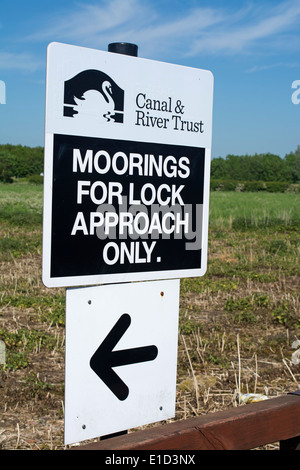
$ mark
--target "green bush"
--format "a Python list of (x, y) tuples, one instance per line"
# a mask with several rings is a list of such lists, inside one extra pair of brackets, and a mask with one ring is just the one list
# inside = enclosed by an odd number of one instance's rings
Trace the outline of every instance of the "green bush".
[(265, 191), (267, 190), (267, 185), (265, 182), (261, 181), (248, 181), (244, 182), (244, 190), (248, 192), (252, 192)]
[(287, 184), (289, 183), (281, 182), (267, 182), (266, 185), (266, 190), (269, 192), (285, 192), (289, 185)]
[(227, 180), (216, 180), (212, 179), (210, 183), (210, 186), (211, 190), (216, 191), (234, 191), (236, 188), (238, 184), (238, 182), (237, 181)]
[(42, 147), (34, 147), (32, 148), (27, 146), (6, 144), (0, 144), (0, 181), (5, 182), (13, 182), (13, 177), (21, 178), (39, 174), (43, 171), (44, 163), (44, 151)]
[(28, 177), (28, 182), (34, 184), (43, 184), (43, 176), (41, 175), (32, 175)]
[(210, 187), (211, 191), (227, 191), (250, 192), (260, 192), (262, 191), (274, 193), (282, 192), (299, 192), (299, 185), (294, 184), (292, 185), (286, 182), (279, 182), (249, 181), (227, 180), (219, 180), (211, 179), (210, 183)]
[(300, 183), (300, 145), (297, 150), (288, 154), (284, 158), (270, 153), (250, 155), (228, 155), (224, 158), (220, 157), (211, 159), (211, 178), (217, 180), (254, 181), (274, 181), (296, 183)]

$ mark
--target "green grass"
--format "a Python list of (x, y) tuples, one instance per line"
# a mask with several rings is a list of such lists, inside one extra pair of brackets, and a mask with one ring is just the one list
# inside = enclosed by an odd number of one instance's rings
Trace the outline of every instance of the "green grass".
[(18, 293), (11, 294), (13, 285), (7, 292), (3, 292), (0, 298), (0, 308), (7, 306), (16, 307), (22, 309), (30, 309), (39, 314), (39, 319), (43, 321), (61, 326), (65, 326), (65, 296), (62, 294), (43, 295), (39, 295), (35, 292), (31, 294), (29, 285), (25, 290), (22, 291), (22, 285), (19, 284)]
[(300, 194), (282, 193), (250, 193), (228, 192), (211, 192), (210, 197), (210, 226), (215, 229), (245, 229), (258, 228), (299, 227), (300, 223)]
[(0, 261), (7, 261), (15, 258), (19, 258), (30, 253), (34, 254), (41, 251), (42, 216), (43, 206), (43, 187), (32, 184), (24, 183), (5, 184), (0, 182)]
[(20, 183), (8, 184), (0, 183), (0, 220), (3, 225), (13, 227), (38, 228), (40, 229), (42, 225), (43, 191), (43, 187), (37, 185), (25, 183)]
[[(287, 336), (291, 338), (300, 337), (300, 303), (299, 286), (300, 264), (300, 198), (299, 194), (292, 194), (213, 192), (210, 196), (210, 206), (208, 264), (207, 271), (204, 277), (181, 279), (181, 308), (179, 318), (180, 333), (190, 339), (189, 351), (202, 345), (201, 356), (204, 367), (213, 367), (218, 361), (225, 369), (236, 350), (236, 330), (240, 336), (240, 345), (244, 355), (248, 360), (255, 355), (270, 360), (282, 361), (282, 348), (286, 348), (288, 357), (292, 353), (287, 346)], [(221, 338), (224, 334), (224, 348), (220, 351)], [(199, 357), (193, 364), (199, 367)], [(279, 372), (274, 371), (274, 377), (279, 377)], [(208, 323), (201, 321), (203, 317), (208, 319)]]
[[(6, 364), (1, 368), (12, 369), (26, 368), (30, 363), (29, 354), (36, 350), (52, 349), (57, 345), (56, 332), (51, 330), (51, 324), (56, 328), (65, 326), (65, 296), (60, 293), (41, 289), (41, 279), (36, 278), (36, 270), (28, 277), (22, 277), (14, 275), (14, 267), (25, 257), (41, 256), (42, 243), (43, 186), (22, 182), (10, 184), (0, 183), (0, 263), (6, 263), (8, 271), (6, 276), (3, 268), (0, 285), (0, 313), (8, 308), (18, 312), (28, 312), (28, 317), (32, 311), (41, 328), (18, 328), (15, 332), (5, 328), (0, 328), (0, 339), (6, 343)], [(49, 326), (49, 331), (45, 332), (43, 326), (46, 322)]]
[(53, 350), (57, 343), (55, 337), (49, 333), (42, 332), (34, 330), (22, 329), (12, 332), (11, 332), (6, 329), (0, 329), (0, 339), (4, 342), (8, 352), (6, 358), (6, 362), (3, 368), (6, 369), (18, 369), (27, 367), (29, 363), (27, 353), (37, 352), (43, 349)]
[(22, 237), (19, 237), (16, 232), (11, 231), (4, 234), (0, 241), (0, 260), (5, 261), (11, 260), (13, 258), (19, 258), (29, 253), (38, 253), (41, 249), (41, 237), (39, 232), (28, 234), (24, 233)]
[[(210, 227), (215, 230), (219, 230), (231, 228), (261, 228), (281, 226), (286, 227), (290, 227), (294, 225), (299, 226), (300, 222), (300, 194), (282, 193), (251, 193), (229, 192), (211, 192), (210, 197)], [(42, 222), (43, 186), (26, 183), (20, 183), (8, 184), (0, 183), (0, 221), (12, 226), (41, 227)]]
[[(300, 336), (300, 302), (299, 285), (300, 263), (300, 198), (299, 194), (279, 193), (212, 192), (210, 196), (210, 214), (208, 240), (208, 269), (203, 277), (181, 279), (177, 369), (176, 412), (180, 419), (232, 407), (235, 392), (239, 385), (237, 379), (240, 373), (240, 391), (263, 393), (267, 389), (270, 396), (295, 390), (295, 382), (283, 362), (284, 357), (288, 365), (293, 351), (291, 343)], [(18, 408), (20, 416), (24, 409), (27, 418), (29, 407), (33, 420), (50, 414), (58, 420), (62, 418), (63, 382), (63, 364), (65, 348), (65, 289), (48, 289), (42, 284), (41, 273), (43, 186), (18, 182), (0, 185), (0, 339), (5, 345), (5, 364), (0, 364), (0, 375), (8, 379), (3, 387), (5, 408), (13, 410)], [(299, 367), (289, 366), (295, 378), (300, 382)]]
[[(179, 327), (180, 334), (193, 338), (200, 333), (204, 335), (202, 339), (210, 353), (205, 356), (208, 362), (216, 364), (219, 348), (214, 344), (224, 328), (216, 320), (210, 339), (206, 338), (202, 320), (203, 308), (201, 302), (206, 302), (207, 315), (213, 316), (215, 311), (222, 312), (232, 326), (256, 326), (263, 322), (292, 329), (295, 334), (299, 334), (299, 296), (294, 289), (300, 272), (300, 242), (298, 233), (300, 226), (300, 195), (287, 193), (212, 192), (210, 196), (209, 247), (207, 272), (204, 277), (181, 279), (181, 305)], [(41, 324), (49, 324), (49, 330), (46, 335), (37, 329), (30, 333), (21, 329), (14, 333), (2, 328), (1, 337), (7, 343), (9, 367), (14, 368), (28, 367), (29, 353), (39, 344), (44, 349), (50, 348), (57, 342), (51, 326), (65, 327), (65, 294), (54, 290), (42, 288), (40, 274), (34, 273), (31, 280), (24, 275), (14, 276), (14, 267), (19, 260), (41, 255), (43, 186), (25, 183), (13, 184), (0, 184), (0, 262), (5, 262), (11, 273), (7, 278), (1, 276), (0, 293), (0, 312), (4, 312), (6, 307), (18, 312), (33, 312)], [(257, 344), (245, 336), (243, 344), (252, 353)], [(232, 354), (235, 342), (228, 337), (224, 353)], [(258, 292), (249, 294), (248, 289), (254, 285)]]

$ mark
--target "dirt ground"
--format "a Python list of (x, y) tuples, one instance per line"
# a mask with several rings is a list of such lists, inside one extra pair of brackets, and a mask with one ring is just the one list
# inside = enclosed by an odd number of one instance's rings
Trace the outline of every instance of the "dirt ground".
[[(275, 303), (284, 296), (288, 299), (294, 296), (298, 286), (298, 278), (294, 276), (284, 276), (272, 282), (264, 283), (257, 279), (252, 280), (246, 279), (233, 286), (215, 289), (209, 287), (198, 292), (183, 285), (180, 300), (180, 318), (178, 344), (178, 365), (176, 415), (174, 419), (185, 419), (192, 416), (215, 412), (237, 406), (247, 406), (241, 402), (241, 393), (253, 392), (271, 397), (300, 389), (300, 366), (290, 363), (294, 350), (291, 346), (300, 330), (271, 320), (265, 305), (257, 304), (247, 311), (255, 315), (256, 321), (251, 321), (251, 316), (245, 321), (245, 309), (223, 308), (233, 294), (235, 299), (258, 295), (269, 295)], [(25, 362), (16, 368), (0, 368), (0, 448), (4, 450), (25, 449), (29, 450), (66, 449), (63, 443), (64, 425), (64, 349), (65, 339), (64, 326), (53, 322), (41, 321), (42, 309), (35, 308), (33, 301), (31, 306), (2, 303), (0, 307), (0, 329), (14, 333), (23, 332), (14, 347), (16, 351), (26, 351)], [(41, 283), (41, 257), (37, 255), (28, 255), (17, 260), (13, 258), (2, 263), (1, 274), (3, 284), (11, 294), (24, 288), (24, 278), (27, 283), (27, 295), (53, 295)], [(27, 345), (24, 331), (34, 331), (40, 334), (30, 350)], [(236, 311), (240, 318), (233, 317)], [(227, 262), (236, 263), (233, 258)], [(276, 448), (276, 444), (268, 448)], [(52, 340), (47, 344), (48, 337)]]

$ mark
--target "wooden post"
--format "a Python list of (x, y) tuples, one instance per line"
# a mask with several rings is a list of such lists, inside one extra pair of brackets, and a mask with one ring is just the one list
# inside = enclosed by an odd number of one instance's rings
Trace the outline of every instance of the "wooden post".
[(73, 449), (77, 450), (247, 450), (259, 447), (267, 444), (281, 441), (281, 449), (299, 449), (300, 437), (300, 394), (289, 394), (284, 396), (269, 399), (261, 402), (244, 405), (224, 411), (212, 413), (205, 415), (145, 429), (103, 441), (79, 446)]

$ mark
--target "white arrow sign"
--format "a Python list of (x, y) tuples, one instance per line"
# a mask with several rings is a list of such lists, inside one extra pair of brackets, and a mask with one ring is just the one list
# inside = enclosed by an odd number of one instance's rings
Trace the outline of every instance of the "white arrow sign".
[(66, 297), (66, 355), (65, 408), (65, 443), (68, 444), (121, 431), (154, 422), (172, 418), (175, 414), (179, 295), (179, 279), (68, 289)]

